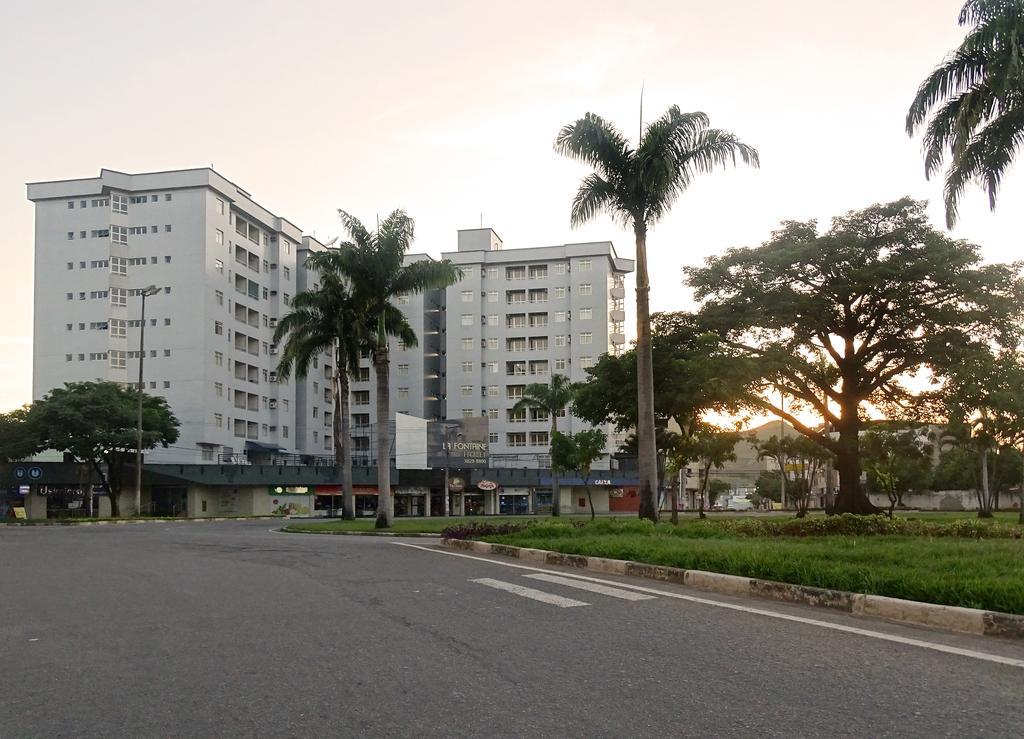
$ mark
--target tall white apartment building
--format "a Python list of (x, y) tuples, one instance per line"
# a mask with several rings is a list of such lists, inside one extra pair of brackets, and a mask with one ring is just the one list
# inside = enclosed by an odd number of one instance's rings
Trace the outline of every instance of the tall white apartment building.
[(68, 381), (104, 380), (133, 384), (138, 377), (141, 289), (153, 284), (161, 290), (146, 300), (145, 391), (165, 397), (181, 423), (180, 438), (172, 448), (155, 450), (147, 456), (151, 461), (180, 462), (216, 461), (227, 455), (281, 450), (306, 452), (301, 446), (321, 434), (306, 427), (331, 407), (329, 394), (314, 392), (314, 384), (329, 387), (329, 368), (311, 370), (309, 391), (301, 394), (306, 407), (299, 409), (295, 379), (278, 383), (275, 370), (278, 358), (271, 339), (275, 324), (300, 288), (300, 250), (323, 248), (293, 224), (258, 205), (248, 193), (210, 168), (136, 174), (102, 169), (98, 177), (28, 184), (28, 198), (36, 205), (33, 397), (37, 399)]
[[(28, 197), (36, 207), (33, 398), (37, 399), (68, 381), (105, 380), (134, 384), (138, 377), (141, 289), (153, 284), (161, 290), (146, 300), (145, 392), (165, 396), (180, 423), (180, 439), (170, 448), (148, 453), (148, 461), (191, 463), (251, 459), (282, 453), (324, 457), (333, 453), (332, 356), (316, 356), (305, 377), (277, 377), (278, 349), (271, 341), (274, 329), (299, 291), (316, 288), (318, 276), (304, 267), (307, 255), (327, 247), (255, 202), (249, 193), (209, 168), (135, 174), (102, 169), (98, 177), (28, 184)], [(624, 343), (624, 279), (634, 262), (618, 257), (610, 241), (507, 250), (492, 229), (459, 230), (457, 251), (443, 254), (464, 271), (463, 279), (446, 290), (401, 296), (396, 300), (419, 339), (416, 347), (390, 341), (390, 402), (392, 411), (436, 420), (483, 416), (489, 420), (491, 455), (508, 455), (505, 464), (529, 467), (548, 451), (550, 420), (538, 414), (511, 411), (527, 385), (558, 373), (580, 382), (602, 352), (620, 353)], [(350, 387), (354, 459), (367, 463), (375, 456), (372, 427), (376, 422), (375, 378), (367, 355)], [(572, 433), (588, 426), (569, 415), (559, 427)], [(409, 254), (406, 262), (431, 259), (427, 254)]]
[[(604, 353), (620, 354), (624, 344), (624, 277), (633, 270), (633, 261), (618, 257), (610, 241), (502, 250), (502, 241), (492, 229), (487, 228), (458, 231), (458, 251), (443, 254), (463, 270), (463, 280), (447, 289), (446, 398), (448, 418), (483, 416), (489, 419), (490, 455), (520, 455), (525, 459), (549, 451), (550, 419), (536, 411), (512, 411), (528, 383), (548, 383), (552, 374), (566, 374), (573, 382), (586, 380), (586, 370)], [(558, 426), (571, 434), (591, 426), (570, 415)]]

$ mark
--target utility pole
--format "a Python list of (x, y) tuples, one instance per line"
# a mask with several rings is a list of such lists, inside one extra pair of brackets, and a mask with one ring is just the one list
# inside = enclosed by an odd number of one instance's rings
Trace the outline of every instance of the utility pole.
[(143, 371), (145, 352), (144, 342), (145, 322), (145, 312), (146, 298), (159, 292), (159, 288), (153, 284), (139, 291), (142, 299), (141, 308), (138, 387), (137, 419), (137, 444), (135, 466), (135, 512), (137, 516), (141, 516), (142, 442), (142, 421), (143, 409), (144, 375)]

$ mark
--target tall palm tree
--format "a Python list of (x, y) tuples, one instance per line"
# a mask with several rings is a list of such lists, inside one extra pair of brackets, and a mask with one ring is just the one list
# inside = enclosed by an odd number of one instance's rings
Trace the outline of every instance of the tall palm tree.
[(345, 519), (355, 518), (353, 486), (349, 406), (350, 377), (354, 375), (359, 365), (359, 352), (366, 343), (363, 317), (359, 314), (353, 294), (344, 278), (325, 265), (321, 252), (307, 259), (307, 266), (320, 272), (320, 288), (299, 292), (293, 299), (291, 311), (281, 319), (274, 333), (274, 343), (284, 342), (277, 370), (281, 379), (287, 379), (293, 371), (300, 377), (305, 377), (314, 358), (324, 352), (334, 357), (332, 383), (334, 410), (333, 439), (335, 463), (339, 467), (343, 493), (342, 514)]
[(596, 171), (582, 180), (571, 207), (571, 224), (576, 227), (605, 212), (623, 226), (633, 228), (636, 245), (636, 263), (638, 418), (637, 431), (641, 501), (640, 516), (657, 522), (658, 515), (656, 497), (657, 471), (649, 295), (650, 289), (647, 254), (647, 232), (658, 220), (667, 215), (672, 205), (698, 175), (741, 160), (748, 165), (759, 166), (758, 152), (731, 133), (709, 127), (709, 118), (702, 112), (683, 113), (673, 105), (667, 112), (644, 128), (638, 145), (634, 148), (616, 127), (599, 116), (590, 113), (561, 129), (554, 144), (557, 152), (591, 166)]
[[(560, 374), (552, 374), (550, 384), (531, 383), (524, 389), (522, 398), (512, 407), (513, 412), (529, 409), (539, 410), (547, 414), (551, 420), (550, 444), (554, 443), (555, 434), (558, 432), (557, 423), (558, 414), (562, 412), (574, 397), (574, 388), (568, 377)], [(560, 491), (558, 470), (552, 464), (552, 516), (560, 516)]]
[(370, 329), (365, 339), (371, 349), (376, 378), (377, 420), (376, 436), (378, 484), (378, 513), (376, 523), (377, 528), (391, 527), (394, 515), (394, 504), (390, 481), (390, 440), (389, 337), (396, 337), (411, 347), (417, 344), (416, 334), (396, 304), (400, 296), (445, 288), (461, 279), (462, 272), (449, 261), (423, 260), (405, 264), (405, 257), (414, 239), (414, 221), (402, 210), (395, 210), (380, 223), (375, 231), (369, 231), (358, 219), (342, 210), (338, 214), (350, 238), (336, 249), (322, 254), (323, 265), (344, 275), (351, 285), (358, 312)]
[(967, 0), (959, 15), (959, 25), (972, 27), (963, 41), (921, 84), (907, 114), (906, 131), (911, 137), (924, 127), (923, 147), (926, 177), (930, 178), (941, 171), (948, 152), (950, 165), (945, 177), (944, 196), (947, 227), (952, 228), (957, 219), (959, 203), (966, 185), (973, 179), (983, 185), (988, 193), (990, 208), (994, 210), (999, 186), (1024, 136), (1024, 2), (1020, 0)]

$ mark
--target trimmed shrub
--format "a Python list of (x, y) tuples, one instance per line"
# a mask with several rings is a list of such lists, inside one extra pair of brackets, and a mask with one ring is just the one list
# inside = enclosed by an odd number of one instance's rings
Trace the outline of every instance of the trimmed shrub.
[(491, 523), (483, 522), (458, 523), (441, 530), (441, 537), (451, 539), (478, 539), (485, 536), (506, 535), (521, 532), (530, 524), (523, 522)]

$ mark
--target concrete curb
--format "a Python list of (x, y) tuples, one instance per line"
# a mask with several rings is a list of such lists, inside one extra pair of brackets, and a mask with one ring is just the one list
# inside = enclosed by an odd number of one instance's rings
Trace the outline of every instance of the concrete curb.
[(387, 537), (400, 538), (440, 538), (440, 533), (406, 532), (387, 532), (365, 531), (309, 531), (291, 530), (286, 526), (278, 530), (282, 533), (341, 536)]
[(851, 614), (969, 634), (1024, 639), (1024, 616), (983, 610), (943, 605), (770, 581), (724, 574), (627, 561), (577, 555), (468, 540), (442, 539), (443, 547), (485, 554), (501, 555), (540, 564), (567, 566), (609, 574), (628, 575), (684, 585), (702, 590), (731, 595), (742, 595), (831, 609)]
[(98, 519), (82, 521), (69, 521), (6, 522), (0, 525), (27, 527), (45, 527), (105, 526), (165, 523), (190, 523), (236, 521), (267, 520), (282, 520), (282, 516), (248, 516), (244, 517), (220, 517), (198, 518), (155, 518), (120, 520), (110, 520)]

